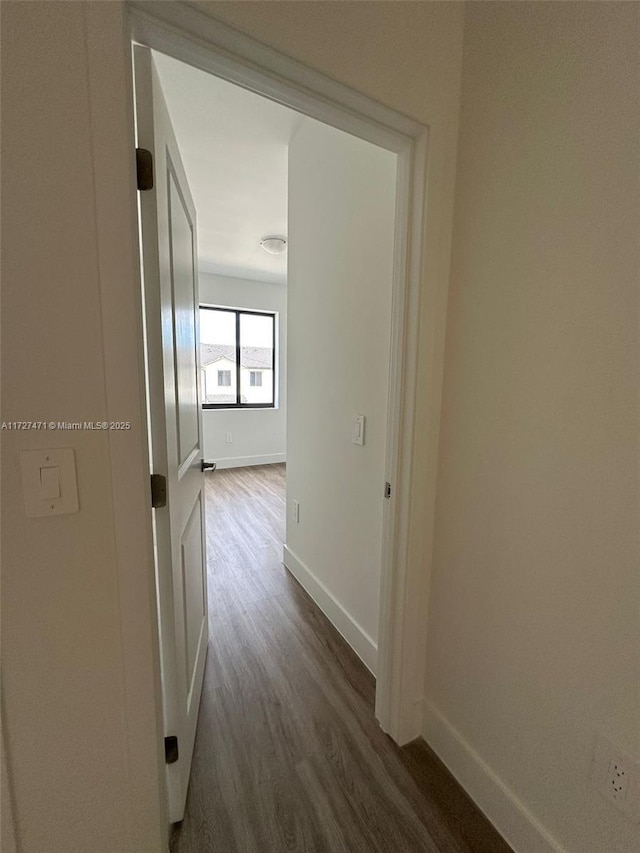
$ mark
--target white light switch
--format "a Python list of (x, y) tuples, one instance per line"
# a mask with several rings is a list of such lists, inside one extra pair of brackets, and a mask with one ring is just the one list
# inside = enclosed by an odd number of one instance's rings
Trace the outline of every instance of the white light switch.
[(61, 498), (59, 470), (57, 466), (47, 466), (40, 468), (40, 478), (41, 486), (40, 488), (41, 498), (45, 500)]
[(352, 440), (355, 445), (363, 445), (364, 443), (365, 415), (357, 415), (353, 423)]
[(73, 448), (25, 451), (20, 453), (23, 490), (26, 515), (32, 518), (78, 512), (79, 507), (76, 477), (75, 457)]

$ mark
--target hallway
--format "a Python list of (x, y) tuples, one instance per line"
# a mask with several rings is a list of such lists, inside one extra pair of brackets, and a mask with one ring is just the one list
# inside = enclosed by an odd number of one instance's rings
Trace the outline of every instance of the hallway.
[(373, 716), (375, 681), (357, 657), (281, 563), (285, 516), (285, 465), (221, 470), (206, 477), (210, 642), (186, 813), (182, 826), (174, 828), (171, 853), (281, 853), (285, 851), (340, 853), (509, 853), (509, 848), (425, 745), (419, 742), (399, 750), (379, 728)]

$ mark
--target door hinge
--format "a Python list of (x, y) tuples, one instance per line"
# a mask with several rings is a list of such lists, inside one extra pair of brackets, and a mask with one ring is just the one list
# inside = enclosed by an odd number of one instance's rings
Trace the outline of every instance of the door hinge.
[(385, 490), (384, 495), (386, 499), (390, 499), (391, 495), (391, 485), (388, 481), (385, 484)]
[(151, 503), (153, 508), (161, 508), (166, 506), (167, 500), (167, 490), (166, 477), (158, 474), (152, 474), (150, 479), (151, 481)]
[(169, 736), (164, 738), (165, 754), (165, 760), (167, 764), (171, 764), (177, 762), (179, 757), (178, 742), (178, 738), (175, 736)]
[(149, 150), (141, 148), (136, 148), (137, 189), (141, 191), (151, 190), (154, 186), (153, 173), (153, 157)]

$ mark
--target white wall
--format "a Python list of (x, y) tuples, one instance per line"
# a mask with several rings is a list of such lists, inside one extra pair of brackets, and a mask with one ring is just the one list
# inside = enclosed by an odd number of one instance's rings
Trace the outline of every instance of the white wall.
[[(120, 434), (91, 431), (2, 431), (2, 710), (19, 853), (156, 853), (163, 847), (164, 835), (158, 757), (162, 739), (154, 690), (158, 687), (149, 498), (140, 374), (140, 328), (136, 284), (135, 203), (129, 81), (126, 76), (122, 12), (119, 4), (2, 3), (2, 420), (61, 421), (129, 420), (133, 429)], [(24, 514), (19, 459), (21, 449), (71, 447), (75, 451), (80, 510), (74, 514), (32, 520)], [(125, 544), (118, 535), (121, 518), (134, 519), (138, 530)], [(103, 337), (102, 322), (120, 330), (116, 353)], [(3, 849), (9, 800), (2, 796)], [(119, 361), (115, 377), (104, 360)], [(88, 76), (97, 71), (90, 98)]]
[[(287, 564), (307, 586), (306, 572), (312, 575), (310, 592), (336, 624), (345, 633), (368, 664), (375, 668), (381, 552), (394, 233), (396, 155), (308, 119), (293, 137), (289, 149), (289, 347), (287, 501)], [(357, 413), (366, 415), (365, 445), (352, 444), (352, 422)], [(292, 499), (300, 502), (299, 524), (295, 522), (291, 510)], [(332, 602), (319, 594), (316, 585), (324, 587)]]
[[(638, 512), (638, 235), (640, 231), (638, 184), (638, 5), (621, 3), (471, 3), (467, 5), (461, 126), (436, 526), (435, 568), (429, 620), (425, 734), (521, 853), (540, 853), (550, 848), (508, 797), (517, 798), (561, 848), (574, 853), (629, 853), (640, 849), (640, 829), (590, 788), (588, 780), (596, 733), (603, 731), (640, 758)], [(489, 769), (507, 789), (501, 791)]]
[[(207, 459), (216, 461), (220, 469), (239, 466), (282, 462), (286, 460), (287, 340), (287, 287), (284, 285), (216, 275), (200, 272), (199, 279), (201, 304), (206, 304), (278, 312), (277, 344), (278, 350), (277, 358), (279, 371), (278, 386), (278, 407), (273, 409), (233, 410), (203, 410), (204, 453)], [(228, 432), (232, 435), (232, 443), (228, 445), (224, 439)]]

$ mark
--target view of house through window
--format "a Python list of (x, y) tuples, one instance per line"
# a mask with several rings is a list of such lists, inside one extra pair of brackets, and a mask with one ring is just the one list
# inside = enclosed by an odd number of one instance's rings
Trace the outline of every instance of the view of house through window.
[(202, 403), (204, 408), (261, 407), (273, 407), (275, 400), (275, 314), (215, 307), (200, 307), (201, 370), (201, 387)]

